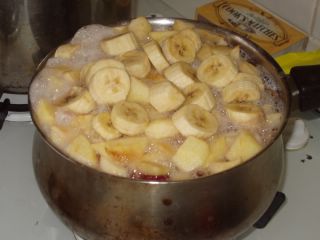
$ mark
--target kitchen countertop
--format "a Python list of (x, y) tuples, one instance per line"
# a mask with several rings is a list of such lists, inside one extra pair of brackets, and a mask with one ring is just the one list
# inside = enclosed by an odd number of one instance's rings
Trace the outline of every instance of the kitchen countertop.
[[(62, 224), (47, 206), (37, 186), (33, 172), (32, 163), (32, 144), (35, 127), (30, 123), (24, 123), (6, 122), (0, 132), (0, 231), (1, 235), (0, 239), (17, 240), (75, 240), (73, 233)], [(320, 181), (320, 156), (319, 152), (320, 140), (320, 114), (315, 112), (297, 113), (295, 115), (304, 119), (312, 137), (302, 150), (286, 152), (286, 168), (282, 191), (287, 195), (287, 201), (265, 229), (253, 230), (241, 237), (246, 240), (268, 240), (272, 239), (291, 240), (310, 240), (317, 239), (320, 225), (320, 209), (318, 205), (320, 201), (320, 189), (318, 185)], [(139, 2), (138, 15), (146, 15), (152, 13), (159, 13), (166, 16), (193, 18), (193, 10), (196, 1), (189, 1), (190, 5), (176, 7), (173, 1), (166, 0), (160, 1), (143, 0)], [(210, 1), (197, 1), (197, 5)], [(306, 159), (310, 155), (313, 159)]]

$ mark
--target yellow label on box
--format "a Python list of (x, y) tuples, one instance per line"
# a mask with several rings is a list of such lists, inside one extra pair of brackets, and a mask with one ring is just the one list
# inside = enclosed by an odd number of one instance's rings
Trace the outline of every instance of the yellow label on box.
[(239, 33), (249, 38), (265, 49), (271, 54), (281, 53), (286, 52), (282, 50), (302, 50), (307, 39), (305, 34), (277, 17), (276, 17), (265, 10), (255, 5), (251, 2), (247, 0), (218, 0), (197, 8), (196, 15), (197, 19), (204, 20), (219, 26), (224, 27)]

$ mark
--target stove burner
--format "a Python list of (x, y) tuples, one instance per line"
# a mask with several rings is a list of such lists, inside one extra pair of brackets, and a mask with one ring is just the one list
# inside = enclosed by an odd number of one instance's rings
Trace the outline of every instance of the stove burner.
[(0, 129), (1, 131), (4, 122), (7, 116), (9, 111), (16, 112), (28, 112), (29, 110), (29, 105), (27, 104), (11, 104), (9, 99), (7, 98), (2, 102), (0, 102)]
[(258, 229), (261, 229), (265, 227), (276, 213), (285, 201), (286, 200), (286, 196), (285, 194), (281, 192), (277, 192), (271, 204), (264, 214), (263, 215), (253, 226)]

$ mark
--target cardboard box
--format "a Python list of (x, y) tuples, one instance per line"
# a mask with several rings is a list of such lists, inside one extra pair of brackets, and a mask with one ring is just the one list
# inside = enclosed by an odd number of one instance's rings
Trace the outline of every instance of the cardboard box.
[(215, 25), (223, 27), (239, 33), (247, 37), (259, 45), (274, 56), (282, 55), (282, 54), (293, 51), (300, 51), (304, 50), (307, 42), (307, 35), (282, 19), (272, 14), (266, 10), (250, 1), (246, 0), (217, 0), (213, 2), (196, 8), (196, 19), (209, 22)]

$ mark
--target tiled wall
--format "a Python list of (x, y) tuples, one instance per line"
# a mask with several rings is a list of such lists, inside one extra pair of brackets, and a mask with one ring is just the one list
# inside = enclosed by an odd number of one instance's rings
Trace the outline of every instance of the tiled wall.
[[(308, 50), (319, 49), (320, 47), (320, 0), (252, 0), (257, 3), (279, 16), (285, 19), (290, 23), (296, 26), (308, 34), (310, 37), (309, 43), (307, 48)], [(161, 0), (168, 5), (173, 8), (182, 15), (189, 18), (194, 18), (194, 11), (196, 7), (212, 1), (208, 0)]]

